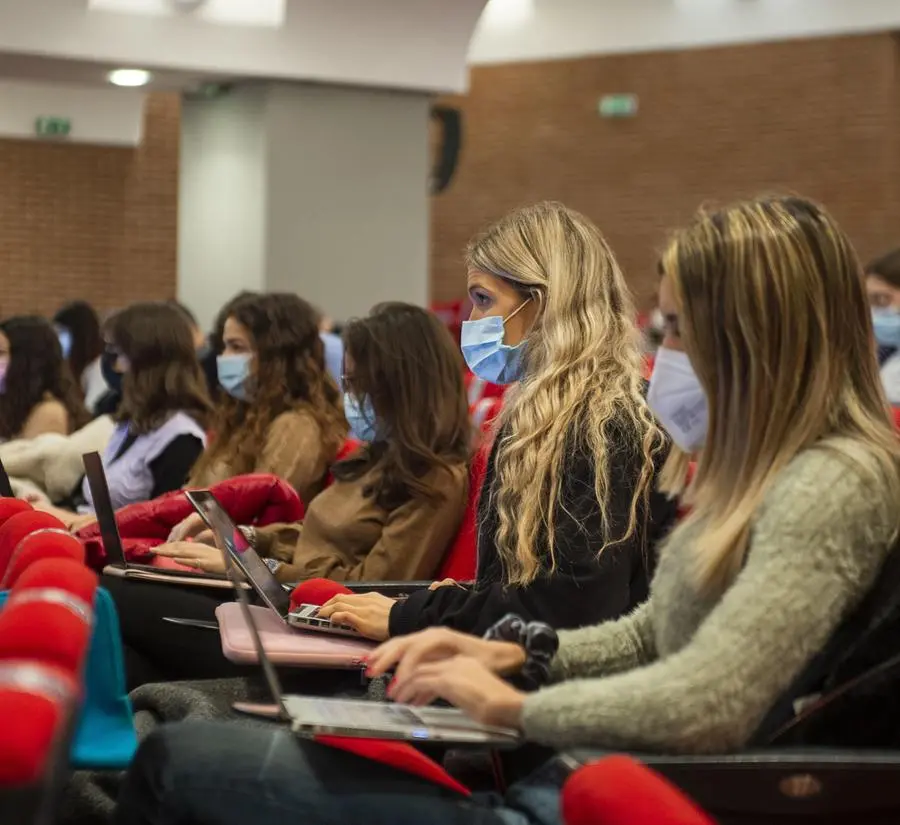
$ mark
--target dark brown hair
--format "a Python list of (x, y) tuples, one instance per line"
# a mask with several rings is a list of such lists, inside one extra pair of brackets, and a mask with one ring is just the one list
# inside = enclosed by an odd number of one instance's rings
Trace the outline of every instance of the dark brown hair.
[(900, 248), (898, 248), (872, 261), (866, 266), (865, 271), (866, 275), (872, 275), (876, 276), (887, 283), (892, 287), (896, 289), (900, 289)]
[(323, 346), (319, 336), (315, 311), (307, 302), (291, 293), (251, 294), (233, 301), (223, 323), (230, 317), (247, 329), (255, 352), (252, 397), (245, 402), (224, 393), (221, 399), (213, 427), (214, 440), (195, 467), (194, 477), (200, 477), (207, 468), (224, 457), (234, 475), (251, 472), (265, 443), (270, 425), (282, 413), (303, 408), (312, 415), (321, 428), (324, 449), (329, 456), (335, 456), (346, 437), (347, 428), (340, 393), (325, 367)]
[(69, 331), (71, 338), (71, 347), (68, 357), (68, 362), (75, 380), (79, 382), (85, 369), (101, 355), (103, 350), (100, 322), (96, 312), (88, 302), (79, 300), (68, 303), (59, 310), (54, 317), (53, 322)]
[(49, 396), (61, 402), (68, 412), (70, 433), (85, 425), (90, 418), (84, 406), (80, 389), (72, 375), (68, 362), (64, 359), (56, 331), (46, 319), (36, 316), (15, 316), (0, 323), (0, 330), (10, 342), (10, 360), (5, 379), (5, 390), (0, 397), (0, 438), (13, 439), (20, 433), (33, 409)]
[(212, 410), (204, 377), (195, 352), (191, 329), (183, 313), (169, 302), (144, 302), (131, 305), (112, 316), (105, 327), (111, 346), (129, 362), (122, 383), (123, 398), (116, 416), (119, 421), (126, 422), (135, 434), (145, 434), (158, 428), (175, 412), (184, 412), (204, 427), (208, 425)]
[(379, 421), (379, 439), (333, 467), (334, 476), (340, 480), (355, 480), (374, 467), (378, 467), (377, 481), (366, 493), (387, 509), (393, 509), (414, 497), (432, 498), (436, 493), (424, 478), (433, 469), (466, 462), (470, 455), (472, 436), (459, 349), (446, 327), (434, 314), (416, 306), (403, 303), (384, 303), (375, 307), (367, 318), (348, 322), (343, 334), (346, 356), (353, 363), (345, 379), (345, 390), (360, 400), (369, 398)]

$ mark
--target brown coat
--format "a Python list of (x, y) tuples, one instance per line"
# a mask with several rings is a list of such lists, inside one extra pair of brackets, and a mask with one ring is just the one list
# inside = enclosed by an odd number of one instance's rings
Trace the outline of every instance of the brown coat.
[[(289, 482), (307, 506), (323, 488), (326, 475), (336, 456), (324, 448), (321, 428), (311, 413), (302, 408), (283, 413), (275, 418), (268, 429), (263, 447), (251, 472), (273, 474)], [(191, 478), (191, 486), (207, 487), (232, 477), (234, 473), (229, 466), (227, 456), (223, 456), (197, 478)]]
[(439, 468), (432, 471), (429, 480), (437, 495), (435, 500), (413, 499), (390, 511), (378, 506), (372, 498), (362, 494), (372, 479), (369, 473), (354, 481), (338, 481), (318, 495), (309, 506), (303, 524), (271, 525), (257, 530), (256, 545), (260, 554), (284, 561), (277, 574), (281, 582), (293, 582), (316, 577), (345, 581), (430, 579), (436, 575), (446, 552), (456, 535), (466, 507), (468, 492), (468, 467), (461, 463), (449, 471)]

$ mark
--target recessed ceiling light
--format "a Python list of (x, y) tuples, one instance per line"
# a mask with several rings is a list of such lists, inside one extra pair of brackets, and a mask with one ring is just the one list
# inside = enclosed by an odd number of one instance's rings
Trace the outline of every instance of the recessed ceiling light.
[(152, 79), (151, 73), (145, 70), (139, 69), (118, 69), (108, 73), (108, 81), (114, 85), (125, 87), (139, 87), (147, 85)]

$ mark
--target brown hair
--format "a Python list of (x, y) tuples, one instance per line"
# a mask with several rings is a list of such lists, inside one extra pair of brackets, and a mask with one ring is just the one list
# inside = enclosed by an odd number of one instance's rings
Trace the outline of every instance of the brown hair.
[(874, 275), (887, 283), (895, 289), (900, 289), (900, 247), (868, 263), (865, 270), (866, 275)]
[(436, 467), (448, 468), (468, 461), (472, 437), (459, 350), (444, 324), (432, 313), (412, 305), (394, 302), (377, 305), (367, 318), (353, 320), (346, 326), (343, 335), (347, 356), (352, 363), (351, 374), (345, 377), (345, 389), (359, 400), (370, 399), (379, 423), (379, 434), (376, 441), (333, 468), (335, 478), (352, 481), (377, 466), (377, 480), (365, 493), (386, 509), (393, 509), (415, 497), (432, 498), (437, 494), (424, 477)]
[(246, 328), (251, 337), (255, 354), (252, 397), (245, 402), (223, 393), (213, 426), (214, 440), (194, 469), (193, 477), (200, 478), (211, 465), (223, 460), (234, 475), (251, 472), (265, 443), (269, 427), (278, 416), (289, 411), (303, 409), (311, 414), (321, 429), (324, 451), (334, 457), (345, 439), (347, 430), (340, 393), (325, 368), (324, 348), (319, 335), (315, 312), (307, 302), (292, 293), (249, 294), (232, 302), (226, 319), (232, 318)]
[(105, 326), (111, 344), (128, 362), (129, 366), (123, 378), (123, 397), (116, 416), (117, 420), (128, 423), (133, 433), (144, 434), (159, 428), (171, 414), (180, 411), (190, 416), (202, 426), (208, 425), (212, 411), (205, 380), (195, 352), (191, 329), (183, 313), (170, 303), (144, 302), (131, 305), (112, 316)]
[(709, 403), (709, 430), (688, 497), (692, 510), (682, 528), (698, 530), (692, 543), (698, 584), (712, 590), (728, 585), (741, 569), (748, 546), (753, 516), (778, 473), (805, 449), (818, 448), (836, 452), (878, 486), (887, 486), (895, 499), (900, 497), (900, 446), (886, 404), (873, 351), (871, 319), (859, 262), (847, 236), (821, 206), (796, 197), (773, 197), (743, 202), (714, 212), (701, 211), (690, 226), (674, 235), (661, 261), (674, 288), (683, 342)]
[(36, 316), (16, 316), (0, 322), (0, 330), (8, 339), (10, 346), (10, 360), (5, 379), (5, 390), (0, 396), (0, 438), (9, 439), (17, 437), (34, 408), (50, 396), (62, 403), (68, 413), (70, 433), (87, 424), (90, 417), (84, 406), (80, 389), (63, 354), (56, 331), (46, 319)]

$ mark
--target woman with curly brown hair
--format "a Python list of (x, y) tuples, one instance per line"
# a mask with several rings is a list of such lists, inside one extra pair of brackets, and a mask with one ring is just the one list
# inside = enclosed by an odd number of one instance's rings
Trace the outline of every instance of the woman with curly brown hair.
[(64, 358), (57, 334), (49, 322), (39, 316), (15, 316), (0, 323), (0, 440), (23, 439), (33, 438), (44, 433), (69, 434), (87, 423), (89, 417), (84, 407), (78, 387)]
[[(181, 487), (205, 447), (205, 432), (212, 410), (189, 325), (181, 312), (167, 302), (136, 303), (112, 316), (105, 325), (106, 349), (102, 357), (107, 375), (122, 399), (115, 417), (117, 425), (108, 445), (103, 460), (114, 508), (151, 499)], [(93, 515), (78, 515), (56, 508), (41, 508), (51, 510), (73, 530), (93, 519)], [(94, 509), (89, 486), (85, 481), (82, 491), (85, 512)]]
[(235, 475), (253, 472), (273, 473), (289, 481), (307, 503), (323, 487), (326, 471), (346, 437), (347, 431), (338, 390), (325, 371), (323, 350), (313, 307), (296, 295), (277, 293), (247, 297), (235, 304), (223, 328), (223, 351), (218, 360), (219, 383), (228, 395), (222, 400), (213, 428), (216, 437), (191, 476), (191, 486), (207, 486)]
[[(290, 293), (249, 294), (231, 303), (222, 330), (222, 351), (217, 360), (219, 383), (225, 392), (212, 425), (212, 442), (192, 472), (188, 486), (207, 487), (237, 475), (252, 473), (268, 473), (287, 480), (296, 490), (306, 505), (323, 489), (328, 469), (346, 438), (347, 426), (338, 389), (326, 370), (316, 311), (300, 297)], [(169, 539), (178, 540), (197, 535), (204, 527), (196, 513), (175, 527)]]

